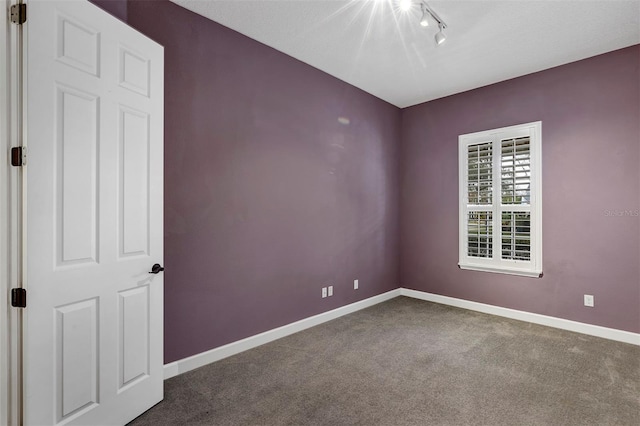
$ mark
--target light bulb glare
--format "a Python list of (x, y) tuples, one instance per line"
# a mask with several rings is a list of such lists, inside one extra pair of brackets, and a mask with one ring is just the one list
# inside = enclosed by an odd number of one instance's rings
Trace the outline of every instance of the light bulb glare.
[(400, 10), (405, 12), (410, 10), (410, 9), (412, 5), (412, 1), (410, 0), (400, 0), (399, 2), (399, 6)]

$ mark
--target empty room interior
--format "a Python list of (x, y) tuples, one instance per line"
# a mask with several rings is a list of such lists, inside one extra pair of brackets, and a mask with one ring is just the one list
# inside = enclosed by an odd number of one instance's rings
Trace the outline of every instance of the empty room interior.
[[(640, 1), (456, 1), (384, 0), (320, 1), (90, 0), (92, 4), (162, 46), (164, 53), (164, 103), (163, 258), (162, 401), (133, 420), (132, 424), (303, 425), (638, 425), (640, 414)], [(107, 398), (61, 411), (57, 420), (71, 424)]]

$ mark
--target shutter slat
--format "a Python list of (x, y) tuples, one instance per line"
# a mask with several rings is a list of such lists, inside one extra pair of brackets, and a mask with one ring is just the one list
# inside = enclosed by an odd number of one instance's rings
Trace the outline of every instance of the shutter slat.
[(501, 235), (501, 249), (502, 259), (520, 260), (529, 261), (531, 254), (530, 213), (526, 212), (502, 212)]
[(468, 256), (487, 258), (492, 258), (493, 243), (492, 238), (493, 235), (492, 212), (469, 212), (467, 216), (467, 252)]
[(501, 185), (502, 203), (509, 205), (522, 205), (530, 203), (530, 185), (531, 181), (530, 146), (528, 137), (521, 138), (501, 140)]
[(490, 142), (467, 146), (467, 200), (469, 204), (482, 205), (491, 205), (493, 196), (493, 148)]

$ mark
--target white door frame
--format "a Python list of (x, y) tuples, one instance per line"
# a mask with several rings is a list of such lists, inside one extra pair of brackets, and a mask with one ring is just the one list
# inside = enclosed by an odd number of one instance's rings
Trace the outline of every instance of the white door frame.
[(7, 13), (6, 2), (3, 2), (0, 11), (0, 57), (4, 66), (0, 67), (0, 199), (0, 271), (3, 275), (0, 279), (0, 322), (0, 330), (0, 361), (0, 422), (8, 423), (8, 394), (9, 390), (8, 375), (10, 371), (8, 365), (8, 335), (9, 331), (4, 320), (8, 315), (8, 302), (7, 298), (8, 290), (7, 286), (8, 254), (7, 248), (8, 242), (7, 234), (8, 228), (6, 220), (7, 214), (7, 181), (4, 177), (8, 175), (7, 154), (7, 142), (8, 136), (7, 121), (7, 107), (8, 97), (6, 92), (7, 86), (7, 66), (8, 62), (7, 49), (8, 40), (7, 33)]
[(0, 376), (0, 422), (8, 423), (8, 398), (9, 386), (8, 375), (10, 371), (8, 365), (8, 337), (9, 331), (4, 319), (8, 318), (8, 302), (7, 298), (8, 290), (7, 286), (8, 254), (7, 248), (8, 242), (7, 234), (8, 228), (6, 219), (7, 215), (7, 181), (4, 177), (8, 175), (7, 154), (7, 142), (8, 137), (7, 120), (7, 107), (8, 97), (6, 92), (7, 86), (7, 46), (8, 42), (7, 35), (7, 13), (5, 1), (0, 11), (0, 57), (6, 66), (0, 67), (0, 139), (1, 143), (0, 150), (0, 233), (0, 271), (2, 272), (0, 292), (0, 331)]
[(0, 424), (19, 425), (22, 419), (21, 386), (21, 336), (20, 323), (22, 314), (20, 309), (10, 307), (10, 289), (19, 286), (21, 269), (21, 224), (22, 208), (20, 179), (21, 169), (10, 166), (9, 152), (11, 147), (19, 145), (21, 129), (20, 118), (21, 109), (19, 84), (21, 83), (20, 44), (20, 27), (9, 22), (9, 10), (14, 0), (0, 0), (1, 5), (0, 10), (0, 56), (3, 60), (4, 66), (0, 67), (0, 274), (0, 346)]

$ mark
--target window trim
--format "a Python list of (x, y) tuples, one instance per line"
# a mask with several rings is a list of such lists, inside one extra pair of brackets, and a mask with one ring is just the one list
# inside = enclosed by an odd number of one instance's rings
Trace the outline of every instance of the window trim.
[[(531, 277), (542, 277), (542, 159), (541, 146), (542, 122), (538, 121), (517, 125), (460, 135), (458, 144), (459, 206), (459, 260), (458, 265), (460, 269), (499, 273)], [(492, 177), (493, 189), (492, 203), (486, 211), (492, 212), (493, 233), (492, 238), (493, 246), (491, 259), (468, 256), (467, 214), (478, 209), (469, 209), (467, 202), (468, 178), (468, 145), (491, 142), (493, 151)], [(516, 205), (502, 204), (501, 189), (501, 164), (502, 140), (520, 137), (530, 136), (530, 203), (526, 205)], [(502, 213), (509, 211), (529, 211), (530, 217), (531, 261), (501, 259), (501, 223)]]

